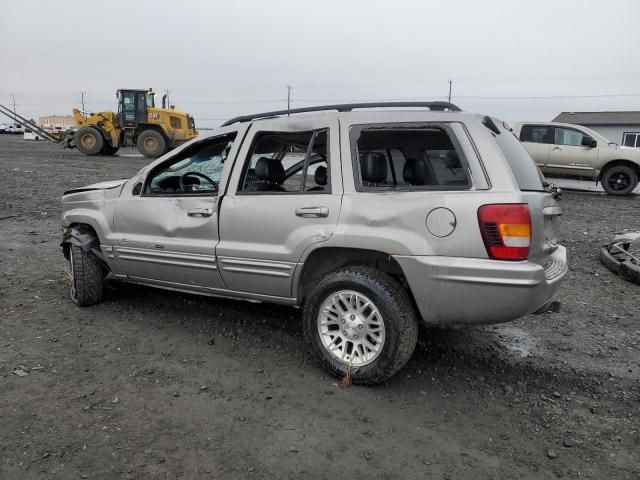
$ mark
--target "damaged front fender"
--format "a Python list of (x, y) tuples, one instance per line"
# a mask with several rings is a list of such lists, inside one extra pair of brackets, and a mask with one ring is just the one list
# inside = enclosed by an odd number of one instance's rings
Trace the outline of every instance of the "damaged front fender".
[(93, 230), (87, 227), (77, 226), (71, 227), (64, 227), (62, 241), (60, 245), (62, 247), (64, 256), (69, 260), (70, 252), (70, 246), (73, 245), (80, 247), (85, 252), (94, 255), (102, 263), (105, 268), (108, 268), (107, 264), (101, 252), (99, 238)]

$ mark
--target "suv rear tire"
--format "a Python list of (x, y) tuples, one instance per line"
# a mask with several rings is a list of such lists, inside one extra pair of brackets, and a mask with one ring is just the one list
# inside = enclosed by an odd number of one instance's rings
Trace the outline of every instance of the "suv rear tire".
[(99, 303), (103, 300), (104, 290), (104, 277), (105, 273), (95, 256), (90, 253), (84, 251), (81, 247), (74, 245), (70, 245), (69, 255), (71, 274), (71, 298), (73, 302), (79, 306), (89, 306)]
[(373, 384), (386, 381), (405, 365), (415, 350), (418, 334), (418, 320), (413, 304), (406, 290), (392, 276), (373, 268), (362, 266), (354, 266), (335, 271), (325, 276), (310, 293), (305, 302), (303, 317), (305, 334), (311, 343), (314, 352), (325, 368), (337, 377), (349, 377), (352, 382), (358, 384)]
[(616, 195), (628, 195), (635, 189), (638, 184), (638, 174), (631, 167), (624, 165), (615, 165), (615, 166), (608, 168), (602, 176), (601, 181), (603, 188), (607, 194)]

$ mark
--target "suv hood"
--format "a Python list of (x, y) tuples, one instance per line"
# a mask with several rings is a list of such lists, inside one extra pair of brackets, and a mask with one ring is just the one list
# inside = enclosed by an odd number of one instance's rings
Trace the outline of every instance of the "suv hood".
[(104, 182), (96, 183), (88, 186), (72, 189), (64, 192), (63, 196), (64, 195), (75, 193), (97, 190), (104, 190), (113, 189), (122, 186), (129, 179), (123, 179), (119, 180), (116, 180)]

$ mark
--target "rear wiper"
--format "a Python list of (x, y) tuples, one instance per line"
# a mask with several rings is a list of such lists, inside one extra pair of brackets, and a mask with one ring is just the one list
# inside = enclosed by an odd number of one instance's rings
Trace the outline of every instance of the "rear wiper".
[(495, 123), (489, 116), (485, 116), (482, 121), (483, 125), (487, 126), (486, 127), (497, 135), (501, 133), (498, 127), (497, 127)]

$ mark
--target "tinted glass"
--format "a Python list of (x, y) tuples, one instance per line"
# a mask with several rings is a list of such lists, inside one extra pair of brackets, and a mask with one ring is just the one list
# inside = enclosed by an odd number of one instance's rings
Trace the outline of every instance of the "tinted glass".
[(521, 132), (520, 138), (522, 142), (545, 143), (551, 143), (551, 127), (545, 126), (523, 126)]
[(555, 144), (559, 145), (576, 146), (581, 146), (583, 134), (575, 130), (566, 128), (556, 127), (555, 130)]
[(637, 137), (640, 137), (637, 134), (633, 133), (626, 133), (625, 132), (624, 137), (623, 145), (629, 147), (635, 147), (636, 145), (636, 141)]

